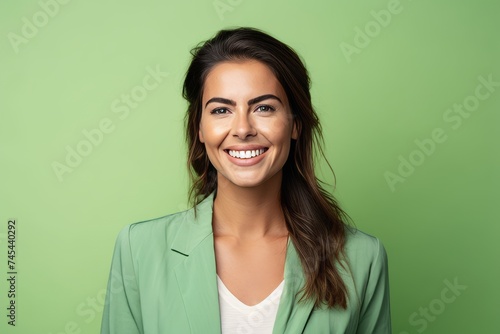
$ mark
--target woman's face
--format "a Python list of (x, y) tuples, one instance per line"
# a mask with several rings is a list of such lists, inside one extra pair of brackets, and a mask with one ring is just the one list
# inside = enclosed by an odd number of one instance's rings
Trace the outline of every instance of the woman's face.
[(205, 146), (209, 159), (217, 171), (219, 184), (228, 182), (241, 187), (252, 187), (261, 185), (273, 177), (281, 177), (281, 170), (289, 154), (291, 138), (297, 139), (297, 132), (284, 90), (280, 83), (269, 68), (263, 63), (253, 60), (238, 62), (224, 62), (217, 65), (209, 72), (205, 82), (202, 100), (202, 114), (200, 123), (199, 138)]

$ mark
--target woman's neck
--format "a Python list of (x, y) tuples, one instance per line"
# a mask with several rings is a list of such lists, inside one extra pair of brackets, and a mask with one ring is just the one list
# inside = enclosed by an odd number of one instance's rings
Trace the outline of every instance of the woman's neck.
[(281, 181), (281, 175), (277, 175), (265, 183), (256, 187), (239, 187), (225, 179), (223, 180), (219, 179), (216, 198), (214, 203), (213, 227), (215, 236), (227, 236), (234, 237), (240, 240), (251, 240), (266, 237), (279, 237), (288, 234), (283, 213), (281, 207), (280, 195)]

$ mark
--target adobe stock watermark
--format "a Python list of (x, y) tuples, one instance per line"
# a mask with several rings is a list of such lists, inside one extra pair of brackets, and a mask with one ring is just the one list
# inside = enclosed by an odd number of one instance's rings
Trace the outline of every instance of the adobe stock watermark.
[(66, 322), (61, 329), (55, 332), (49, 332), (49, 334), (82, 334), (82, 325), (87, 325), (96, 320), (101, 318), (104, 306), (106, 305), (106, 294), (115, 294), (122, 295), (126, 284), (136, 284), (134, 275), (124, 275), (116, 270), (112, 270), (107, 288), (102, 288), (94, 295), (86, 298), (75, 307), (76, 320), (75, 318)]
[[(73, 172), (94, 150), (94, 149), (102, 144), (107, 135), (111, 134), (116, 128), (118, 121), (109, 117), (105, 117), (98, 121), (95, 127), (88, 129), (84, 128), (81, 132), (81, 138), (74, 146), (66, 145), (65, 149), (66, 153), (64, 160), (60, 161), (54, 160), (51, 164), (53, 171), (60, 182), (64, 180), (65, 175)], [(160, 65), (156, 65), (154, 69), (150, 66), (146, 67), (146, 72), (141, 83), (133, 87), (129, 92), (120, 94), (120, 97), (113, 100), (110, 105), (111, 112), (120, 122), (128, 118), (132, 110), (137, 109), (140, 105), (149, 95), (153, 91), (158, 88), (169, 74), (160, 70)]]
[[(408, 318), (409, 325), (418, 333), (423, 333), (429, 326), (429, 324), (437, 320), (439, 316), (443, 314), (449, 305), (455, 302), (457, 299), (468, 287), (459, 283), (456, 276), (452, 282), (446, 278), (443, 282), (445, 287), (441, 291), (439, 297), (432, 300), (425, 306), (410, 314)], [(414, 333), (414, 331), (402, 331), (398, 334), (409, 334)]]
[(358, 55), (370, 44), (372, 40), (376, 38), (381, 34), (382, 30), (388, 27), (391, 23), (394, 17), (402, 12), (404, 8), (400, 0), (389, 0), (386, 6), (386, 9), (377, 10), (371, 10), (370, 13), (372, 19), (366, 23), (361, 29), (358, 25), (354, 27), (354, 32), (355, 34), (352, 43), (340, 42), (339, 46), (348, 64), (352, 62), (352, 58), (354, 55)]
[[(422, 139), (418, 138), (414, 139), (415, 148), (410, 153), (398, 156), (398, 165), (394, 171), (386, 170), (383, 175), (388, 186), (391, 192), (395, 192), (397, 184), (404, 183), (416, 171), (417, 167), (421, 166), (428, 158), (435, 153), (439, 145), (447, 141), (448, 137), (447, 131), (441, 127), (437, 127), (432, 130), (428, 136)], [(487, 76), (480, 75), (477, 79), (479, 83), (476, 86), (472, 94), (465, 97), (461, 103), (455, 103), (443, 112), (442, 117), (443, 121), (455, 131), (461, 127), (464, 121), (472, 116), (472, 113), (479, 109), (481, 102), (490, 98), (500, 85), (500, 82), (494, 81), (492, 73)]]
[(242, 0), (214, 0), (212, 4), (220, 20), (223, 21), (225, 17), (224, 17), (226, 12), (231, 12), (244, 1)]
[(22, 26), (21, 24), (20, 34), (11, 31), (6, 35), (15, 53), (18, 54), (20, 50), (19, 47), (24, 44), (28, 44), (30, 40), (36, 37), (41, 29), (47, 25), (60, 11), (62, 5), (68, 4), (71, 0), (41, 0), (37, 2), (41, 10), (36, 11), (30, 18), (24, 16), (21, 18)]

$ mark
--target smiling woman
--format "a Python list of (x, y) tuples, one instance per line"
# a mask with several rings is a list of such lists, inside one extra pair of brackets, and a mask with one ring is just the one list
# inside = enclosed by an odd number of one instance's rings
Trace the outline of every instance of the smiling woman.
[(115, 248), (101, 333), (312, 333), (391, 333), (387, 260), (385, 250), (379, 240), (349, 226), (345, 214), (332, 196), (323, 189), (314, 172), (314, 148), (317, 144), (321, 154), (321, 126), (311, 103), (309, 75), (299, 57), (291, 48), (267, 34), (251, 27), (222, 31), (192, 51), (193, 57), (185, 78), (183, 94), (189, 104), (186, 116), (186, 134), (188, 146), (188, 164), (192, 178), (191, 198), (194, 207), (190, 210), (127, 226), (119, 234)]

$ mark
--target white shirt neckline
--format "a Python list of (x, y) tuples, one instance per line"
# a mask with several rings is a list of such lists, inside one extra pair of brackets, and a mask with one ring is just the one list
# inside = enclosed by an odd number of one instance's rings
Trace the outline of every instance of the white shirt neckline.
[(250, 306), (245, 304), (235, 297), (224, 284), (217, 274), (218, 291), (221, 321), (221, 334), (239, 334), (243, 333), (262, 334), (272, 334), (277, 313), (285, 281), (283, 280), (271, 294), (258, 304)]
[(284, 278), (281, 282), (266, 298), (257, 304), (251, 306), (244, 303), (231, 293), (231, 291), (227, 288), (217, 273), (217, 277), (218, 287), (220, 292), (219, 294), (229, 303), (234, 307), (239, 309), (243, 311), (249, 311), (254, 309), (259, 308), (265, 303), (269, 303), (269, 301), (274, 300), (276, 297), (281, 296), (283, 290), (284, 284)]

